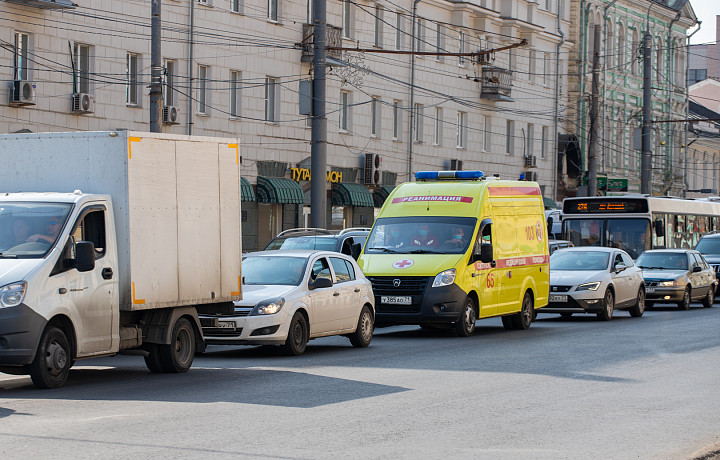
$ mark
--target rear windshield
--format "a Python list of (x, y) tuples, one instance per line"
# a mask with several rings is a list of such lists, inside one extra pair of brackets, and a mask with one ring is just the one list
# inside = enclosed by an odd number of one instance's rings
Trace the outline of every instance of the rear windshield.
[(295, 236), (293, 237), (278, 237), (272, 240), (264, 250), (290, 250), (309, 249), (314, 250), (337, 251), (338, 240), (336, 237), (320, 236)]

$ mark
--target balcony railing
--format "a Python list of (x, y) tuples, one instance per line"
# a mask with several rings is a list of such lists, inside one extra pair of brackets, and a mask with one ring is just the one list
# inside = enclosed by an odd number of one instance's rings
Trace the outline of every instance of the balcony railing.
[[(303, 24), (303, 39), (301, 43), (302, 51), (301, 62), (312, 62), (314, 53), (313, 48), (314, 43), (313, 39), (314, 29), (314, 24)], [(326, 29), (326, 47), (342, 47), (342, 28), (327, 24)], [(332, 57), (341, 60), (342, 52), (338, 50), (327, 50), (327, 57)]]
[(511, 97), (512, 79), (512, 71), (510, 70), (492, 66), (482, 66), (481, 95), (482, 98), (493, 99), (503, 99), (507, 100)]

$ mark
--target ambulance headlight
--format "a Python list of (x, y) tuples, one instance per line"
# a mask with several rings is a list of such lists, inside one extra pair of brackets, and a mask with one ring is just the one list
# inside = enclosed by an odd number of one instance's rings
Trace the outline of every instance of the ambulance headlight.
[(5, 307), (13, 307), (21, 304), (24, 299), (24, 296), (26, 292), (27, 284), (25, 281), (10, 284), (0, 287), (0, 308)]
[(453, 284), (456, 277), (456, 269), (450, 269), (437, 274), (433, 282), (432, 287), (440, 287), (449, 285)]

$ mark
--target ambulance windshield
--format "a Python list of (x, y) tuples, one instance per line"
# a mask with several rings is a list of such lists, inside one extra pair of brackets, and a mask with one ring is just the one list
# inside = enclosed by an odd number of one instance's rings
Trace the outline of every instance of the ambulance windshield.
[(375, 223), (366, 243), (365, 253), (430, 254), (460, 254), (465, 253), (471, 240), (478, 219), (467, 217), (421, 216), (415, 217), (403, 217), (379, 218)]

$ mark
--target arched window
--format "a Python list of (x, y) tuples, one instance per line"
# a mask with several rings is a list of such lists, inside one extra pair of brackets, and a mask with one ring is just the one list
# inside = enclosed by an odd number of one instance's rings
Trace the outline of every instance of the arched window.
[(626, 63), (626, 46), (625, 31), (623, 25), (619, 23), (618, 33), (617, 52), (617, 60), (618, 72), (624, 72), (624, 68)]
[(618, 51), (615, 49), (614, 30), (614, 25), (609, 19), (605, 21), (606, 36), (605, 39), (605, 58), (606, 68), (612, 69), (615, 65), (616, 60), (615, 57)]
[(594, 16), (591, 12), (588, 17), (588, 34), (586, 38), (587, 44), (587, 60), (590, 66), (592, 66), (593, 58), (596, 44), (594, 42), (596, 24), (594, 20)]
[(656, 57), (655, 61), (656, 75), (656, 80), (660, 83), (664, 83), (663, 74), (663, 48), (662, 41), (659, 37), (656, 41)]
[(639, 65), (638, 59), (639, 53), (638, 51), (640, 46), (639, 37), (637, 30), (632, 30), (632, 40), (631, 47), (630, 56), (632, 67), (631, 66), (632, 75), (638, 75)]
[(613, 144), (611, 144), (616, 151), (616, 169), (620, 169), (624, 168), (625, 164), (624, 160), (625, 148), (625, 142), (626, 134), (624, 131), (623, 118), (621, 113), (616, 113), (616, 129), (614, 135), (615, 136), (610, 138), (615, 140)]

